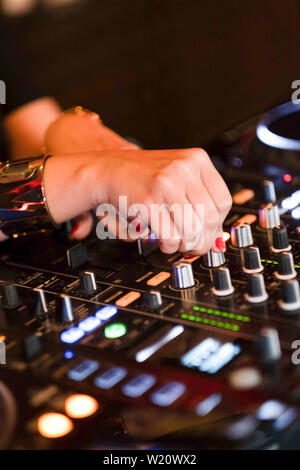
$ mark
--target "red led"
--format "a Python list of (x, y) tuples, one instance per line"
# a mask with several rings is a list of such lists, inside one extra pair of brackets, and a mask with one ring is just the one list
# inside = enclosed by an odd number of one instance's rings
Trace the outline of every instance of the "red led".
[(285, 174), (283, 177), (283, 180), (287, 183), (291, 182), (292, 178), (293, 177), (289, 174)]

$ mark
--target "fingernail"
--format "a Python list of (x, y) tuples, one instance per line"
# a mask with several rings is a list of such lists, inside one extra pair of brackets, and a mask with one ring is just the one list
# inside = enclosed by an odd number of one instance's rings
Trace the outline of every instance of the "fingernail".
[(73, 227), (71, 232), (70, 234), (71, 239), (74, 234), (78, 229), (80, 224), (78, 223), (76, 223)]
[(223, 237), (217, 237), (215, 241), (213, 251), (226, 252), (226, 243), (224, 242)]

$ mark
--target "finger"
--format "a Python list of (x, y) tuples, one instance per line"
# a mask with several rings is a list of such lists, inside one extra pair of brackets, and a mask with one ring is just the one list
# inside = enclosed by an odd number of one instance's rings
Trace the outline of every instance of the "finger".
[(154, 201), (146, 204), (147, 209), (148, 213), (148, 222), (143, 218), (144, 225), (147, 224), (151, 227), (151, 230), (155, 235), (158, 240), (159, 246), (162, 252), (168, 254), (175, 253), (179, 249), (181, 238), (177, 228), (172, 219), (169, 211), (165, 202), (164, 202), (162, 198), (159, 202)]
[(211, 160), (205, 152), (202, 161), (201, 180), (203, 185), (206, 189), (214, 203), (218, 211), (220, 216), (219, 225), (222, 225), (232, 205), (232, 199), (229, 190), (222, 177), (213, 164)]
[(187, 197), (190, 202), (194, 207), (201, 221), (203, 226), (203, 230), (202, 237), (198, 239), (198, 240), (193, 249), (193, 251), (199, 254), (204, 254), (211, 249), (214, 243), (216, 236), (217, 227), (219, 223), (220, 215), (218, 210), (213, 200), (210, 195), (206, 190), (204, 186), (200, 183), (199, 187), (193, 187), (188, 189)]
[(72, 231), (70, 235), (70, 238), (76, 240), (80, 240), (88, 236), (92, 229), (93, 225), (93, 218), (90, 212), (86, 212), (74, 220), (74, 225)]

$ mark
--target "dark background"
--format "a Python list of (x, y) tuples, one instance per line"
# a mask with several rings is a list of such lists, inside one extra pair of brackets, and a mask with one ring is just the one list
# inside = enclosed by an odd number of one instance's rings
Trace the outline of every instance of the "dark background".
[(34, 73), (46, 94), (55, 96), (65, 108), (78, 103), (99, 112), (104, 122), (125, 136), (135, 137), (148, 148), (181, 147), (202, 145), (231, 125), (290, 97), (292, 81), (300, 78), (300, 0), (229, 0), (223, 1), (181, 0), (83, 0), (76, 5), (53, 9), (39, 7), (29, 15), (21, 18), (10, 18), (9, 22), (22, 48), (32, 62)]

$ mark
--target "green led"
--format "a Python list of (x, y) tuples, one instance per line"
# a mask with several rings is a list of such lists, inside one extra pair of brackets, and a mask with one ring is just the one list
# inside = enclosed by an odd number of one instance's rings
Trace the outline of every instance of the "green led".
[(114, 339), (119, 338), (125, 335), (127, 331), (127, 330), (126, 326), (122, 323), (114, 323), (110, 325), (109, 325), (105, 328), (104, 333), (105, 337), (109, 339)]
[(214, 312), (215, 311), (211, 309), (207, 309), (207, 313), (209, 314), (213, 314)]
[(300, 265), (294, 265), (295, 268), (298, 269), (300, 268)]
[(200, 310), (200, 307), (198, 306), (193, 306), (193, 310), (198, 311)]
[(226, 312), (221, 312), (221, 316), (225, 318), (227, 318), (229, 314)]

